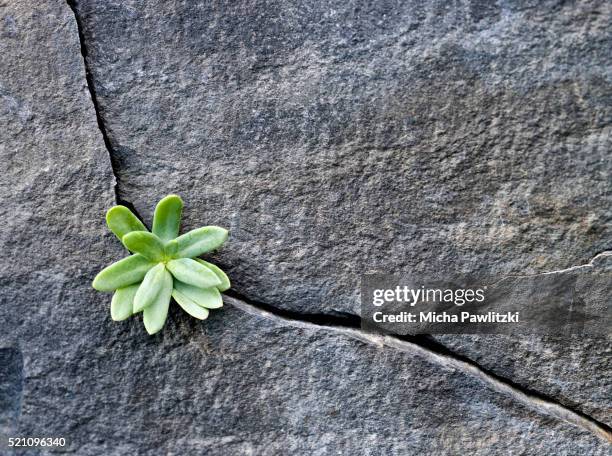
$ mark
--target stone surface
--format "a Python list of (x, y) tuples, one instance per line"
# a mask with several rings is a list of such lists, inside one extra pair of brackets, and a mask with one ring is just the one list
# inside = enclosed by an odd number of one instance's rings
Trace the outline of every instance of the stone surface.
[[(585, 261), (607, 247), (610, 231), (609, 152), (609, 37), (605, 34), (611, 7), (605, 3), (479, 4), (412, 3), (276, 4), (155, 1), (79, 2), (75, 6), (82, 24), (89, 65), (117, 171), (119, 193), (149, 221), (154, 201), (172, 190), (185, 197), (187, 228), (207, 223), (231, 227), (229, 245), (215, 259), (230, 272), (237, 291), (267, 304), (306, 313), (358, 312), (358, 275), (367, 270), (460, 270), (497, 273), (557, 268)], [(89, 285), (97, 270), (125, 253), (103, 225), (103, 211), (114, 203), (114, 178), (87, 88), (75, 18), (66, 2), (47, 0), (32, 3), (11, 1), (0, 4), (0, 116), (4, 229), (0, 233), (0, 455), (9, 436), (65, 436), (68, 448), (17, 454), (212, 454), (608, 454), (609, 446), (584, 431), (526, 409), (462, 373), (323, 332), (280, 327), (227, 307), (204, 323), (193, 320), (174, 306), (164, 333), (149, 338), (137, 317), (121, 324), (110, 322), (110, 296), (94, 292)], [(497, 372), (610, 423), (609, 341), (445, 336), (444, 343)]]
[(0, 158), (3, 168), (0, 186), (2, 229), (0, 233), (0, 416), (0, 454), (7, 454), (7, 438), (23, 435), (34, 437), (51, 436), (60, 419), (58, 411), (75, 412), (76, 399), (78, 382), (64, 383), (61, 375), (69, 375), (73, 362), (81, 354), (87, 357), (80, 349), (104, 319), (105, 314), (96, 315), (102, 301), (91, 293), (87, 285), (102, 260), (109, 258), (109, 238), (100, 222), (105, 207), (113, 202), (113, 176), (108, 155), (96, 124), (95, 112), (88, 92), (74, 17), (65, 3), (52, 1), (30, 2), (13, 1), (0, 3), (0, 53), (2, 60), (0, 68)]
[(112, 3), (81, 0), (76, 5), (82, 20), (95, 87), (118, 167), (120, 193), (149, 220), (156, 199), (172, 191), (184, 196), (188, 206), (186, 223), (193, 228), (204, 221), (231, 227), (232, 240), (219, 259), (232, 272), (237, 290), (275, 305), (305, 312), (329, 312), (330, 308), (358, 313), (358, 279), (364, 271), (511, 273), (556, 269), (588, 261), (594, 254), (611, 247), (610, 136), (610, 2), (506, 2), (501, 8), (482, 1), (452, 4), (448, 2), (226, 2), (125, 1)]
[[(182, 194), (187, 202), (186, 227), (207, 223), (231, 227), (231, 240), (216, 259), (232, 276), (235, 290), (258, 301), (304, 313), (359, 312), (359, 274), (369, 271), (419, 273), (444, 271), (491, 275), (554, 270), (588, 262), (596, 253), (610, 248), (612, 162), (609, 31), (612, 6), (603, 0), (570, 4), (562, 2), (359, 2), (234, 2), (223, 4), (149, 1), (106, 4), (82, 0), (76, 6), (82, 19), (94, 84), (117, 163), (120, 193), (149, 221), (155, 200), (172, 191)], [(535, 337), (448, 337), (439, 340), (528, 388), (553, 394), (560, 400), (610, 423), (610, 340), (563, 340)]]

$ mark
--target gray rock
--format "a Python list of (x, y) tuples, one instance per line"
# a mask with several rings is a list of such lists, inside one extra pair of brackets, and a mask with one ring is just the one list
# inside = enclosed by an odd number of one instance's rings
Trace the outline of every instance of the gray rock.
[[(368, 271), (412, 273), (448, 272), (493, 275), (554, 270), (588, 262), (597, 253), (610, 248), (611, 202), (610, 71), (610, 2), (507, 2), (502, 4), (429, 2), (238, 2), (223, 6), (206, 2), (131, 1), (111, 5), (85, 0), (77, 2), (89, 53), (88, 60), (117, 165), (120, 193), (150, 220), (154, 200), (170, 192), (180, 193), (187, 201), (187, 229), (206, 222), (231, 228), (231, 241), (215, 259), (229, 271), (236, 291), (255, 300), (301, 313), (359, 312), (358, 277)], [(608, 357), (610, 340), (559, 340), (543, 337), (447, 337), (438, 340), (527, 388), (554, 395), (558, 400), (610, 423), (611, 396), (604, 380), (612, 374)]]
[(223, 6), (208, 2), (132, 1), (111, 4), (82, 0), (76, 4), (82, 20), (94, 84), (117, 164), (121, 194), (149, 219), (156, 199), (172, 191), (182, 194), (188, 203), (187, 228), (206, 222), (231, 227), (232, 241), (218, 259), (233, 273), (235, 287), (245, 294), (278, 306), (305, 312), (358, 311), (358, 280), (363, 271), (510, 273), (556, 269), (588, 261), (595, 254), (610, 247), (610, 123), (612, 112), (608, 98), (610, 67), (609, 2), (508, 4), (499, 7), (483, 2), (452, 6), (446, 2), (275, 2), (235, 2)]
[[(271, 305), (303, 313), (358, 312), (358, 275), (368, 269), (491, 269), (494, 273), (560, 267), (586, 260), (604, 247), (610, 219), (606, 127), (610, 114), (602, 94), (606, 87), (606, 4), (499, 9), (486, 3), (462, 9), (394, 3), (325, 5), (319, 3), (209, 6), (207, 2), (77, 2), (89, 67), (117, 173), (119, 196), (132, 202), (148, 222), (156, 199), (173, 190), (187, 199), (186, 229), (206, 223), (230, 226), (233, 238), (215, 260), (228, 269), (238, 292)], [(22, 454), (247, 454), (607, 454), (610, 447), (588, 432), (535, 413), (460, 372), (321, 331), (281, 327), (228, 307), (199, 323), (173, 307), (165, 331), (149, 338), (138, 318), (114, 324), (109, 315), (110, 296), (94, 292), (89, 285), (97, 270), (126, 254), (104, 226), (103, 211), (114, 203), (114, 177), (87, 87), (75, 19), (67, 3), (43, 0), (34, 3), (10, 1), (0, 6), (0, 52), (7, 64), (0, 66), (0, 156), (5, 167), (0, 183), (6, 229), (0, 231), (0, 454), (10, 436), (66, 437), (67, 449), (36, 449)], [(555, 341), (526, 346), (520, 339), (450, 337), (446, 343), (483, 364), (605, 420), (610, 398), (599, 385), (610, 375), (604, 351), (587, 341), (540, 358)], [(573, 372), (569, 357), (584, 359), (585, 372)]]

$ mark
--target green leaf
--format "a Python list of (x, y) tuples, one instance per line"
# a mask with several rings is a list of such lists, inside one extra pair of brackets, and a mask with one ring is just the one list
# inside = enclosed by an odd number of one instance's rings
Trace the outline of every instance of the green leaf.
[(223, 304), (222, 298), (218, 288), (213, 287), (207, 288), (200, 288), (175, 280), (174, 283), (174, 288), (182, 294), (198, 305), (204, 307), (211, 309), (221, 308)]
[(175, 195), (168, 195), (157, 204), (154, 214), (152, 232), (164, 241), (172, 240), (178, 236), (179, 232), (181, 215), (183, 207), (183, 202), (179, 196)]
[(132, 252), (137, 253), (153, 261), (161, 261), (164, 256), (164, 244), (155, 234), (141, 231), (127, 233), (123, 238), (122, 241), (125, 247)]
[(106, 221), (109, 228), (120, 240), (127, 234), (134, 231), (147, 231), (147, 229), (144, 225), (127, 207), (120, 205), (113, 207), (106, 212)]
[(154, 334), (161, 330), (163, 327), (167, 318), (169, 306), (173, 288), (173, 280), (171, 275), (168, 271), (164, 269), (163, 278), (163, 284), (161, 289), (153, 303), (145, 308), (143, 312), (143, 320), (145, 328), (150, 335)]
[(224, 243), (228, 236), (228, 231), (223, 228), (215, 226), (206, 226), (189, 232), (180, 236), (176, 239), (179, 245), (178, 256), (181, 257), (192, 258), (220, 247)]
[(134, 284), (116, 290), (111, 301), (111, 318), (115, 321), (121, 321), (126, 319), (133, 314), (133, 306), (134, 296), (140, 284)]
[(217, 286), (217, 289), (222, 292), (228, 290), (231, 286), (230, 280), (226, 274), (217, 266), (211, 263), (205, 261), (201, 259), (195, 259), (195, 260), (207, 267), (215, 273), (221, 282), (221, 284)]
[(148, 270), (157, 264), (138, 254), (124, 258), (124, 259), (112, 264), (101, 271), (95, 278), (92, 284), (93, 288), (99, 291), (113, 291), (119, 288), (125, 287), (141, 281), (144, 277)]
[(138, 289), (135, 295), (133, 309), (134, 313), (141, 311), (153, 303), (163, 288), (165, 277), (165, 267), (163, 263), (159, 263), (148, 271)]
[(181, 258), (167, 262), (167, 268), (177, 280), (202, 288), (215, 287), (221, 283), (217, 276), (210, 269), (194, 260), (187, 258)]
[(178, 251), (178, 242), (174, 239), (172, 240), (167, 242), (164, 247), (164, 252), (166, 257), (169, 258), (176, 258), (176, 255)]
[(187, 313), (196, 318), (203, 320), (207, 318), (210, 312), (205, 308), (198, 305), (179, 291), (175, 289), (173, 289), (172, 296), (175, 300)]

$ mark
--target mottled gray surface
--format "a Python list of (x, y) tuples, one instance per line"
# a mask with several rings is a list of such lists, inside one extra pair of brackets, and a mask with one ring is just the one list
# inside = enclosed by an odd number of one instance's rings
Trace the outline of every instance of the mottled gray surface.
[[(583, 262), (610, 246), (610, 129), (609, 3), (489, 3), (379, 2), (227, 3), (164, 1), (80, 2), (76, 3), (99, 107), (111, 144), (120, 197), (132, 202), (148, 222), (156, 198), (175, 191), (186, 199), (186, 228), (206, 223), (228, 226), (233, 236), (216, 260), (230, 272), (237, 292), (277, 307), (307, 313), (358, 312), (358, 275), (367, 270), (502, 272), (549, 270)], [(0, 230), (0, 455), (8, 436), (64, 436), (69, 444), (64, 451), (79, 455), (168, 454), (608, 454), (610, 447), (590, 434), (527, 409), (458, 372), (325, 333), (279, 327), (227, 307), (201, 324), (174, 308), (163, 334), (147, 337), (138, 318), (119, 324), (109, 320), (109, 296), (94, 292), (89, 283), (99, 269), (124, 253), (103, 225), (103, 210), (113, 203), (114, 178), (87, 88), (75, 18), (62, 1), (0, 3), (0, 156), (5, 169), (0, 181), (5, 229)], [(445, 336), (444, 343), (496, 372), (610, 423), (610, 340)]]
[[(610, 2), (558, 2), (471, 2), (452, 5), (448, 2), (303, 2), (210, 4), (160, 1), (108, 3), (78, 1), (99, 107), (113, 147), (120, 191), (148, 219), (156, 199), (172, 191), (184, 195), (188, 205), (187, 224), (193, 228), (204, 221), (231, 227), (231, 241), (216, 259), (230, 271), (235, 288), (243, 294), (272, 305), (307, 313), (340, 311), (358, 313), (358, 276), (367, 271), (422, 273), (443, 271), (490, 275), (553, 270), (584, 263), (610, 246), (612, 147)], [(609, 340), (517, 338), (451, 338), (449, 343), (523, 385), (558, 394), (560, 400), (611, 422)]]
[(307, 312), (358, 311), (357, 287), (363, 271), (507, 273), (554, 269), (583, 262), (610, 246), (612, 207), (609, 179), (612, 172), (610, 23), (612, 3), (604, 1), (565, 5), (561, 2), (504, 2), (502, 7), (486, 2), (459, 3), (410, 1), (292, 2), (124, 1), (111, 3), (79, 0), (94, 84), (115, 154), (121, 194), (148, 218), (155, 200), (171, 191), (182, 193), (191, 209), (186, 220), (190, 227), (205, 221), (231, 227), (232, 241), (220, 257), (240, 291), (275, 305)]

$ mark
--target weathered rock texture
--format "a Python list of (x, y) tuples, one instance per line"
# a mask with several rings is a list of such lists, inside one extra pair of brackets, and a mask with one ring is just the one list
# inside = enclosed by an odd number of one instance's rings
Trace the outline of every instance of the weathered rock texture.
[[(610, 6), (608, 2), (342, 2), (74, 1), (69, 5), (59, 1), (1, 3), (0, 152), (5, 168), (0, 184), (4, 203), (0, 278), (0, 446), (8, 436), (55, 436), (67, 438), (66, 451), (81, 455), (164, 454), (608, 454), (610, 446), (592, 433), (547, 416), (487, 387), (465, 372), (321, 331), (290, 328), (228, 308), (201, 324), (174, 309), (162, 335), (147, 337), (139, 322), (111, 323), (108, 296), (94, 293), (89, 282), (100, 268), (124, 254), (117, 241), (105, 232), (102, 212), (115, 201), (115, 172), (119, 199), (129, 201), (148, 222), (156, 199), (174, 191), (186, 199), (186, 228), (215, 223), (231, 228), (230, 243), (214, 258), (231, 274), (236, 294), (291, 314), (357, 314), (359, 275), (366, 271), (512, 273), (551, 270), (588, 262), (595, 254), (610, 248), (611, 195)], [(610, 340), (577, 338), (444, 336), (438, 341), (525, 389), (537, 392), (610, 425)], [(100, 122), (89, 95), (81, 45)], [(417, 339), (424, 347), (436, 341)]]
[(190, 205), (187, 223), (192, 227), (205, 220), (232, 228), (232, 241), (221, 258), (234, 273), (236, 288), (267, 302), (305, 312), (358, 311), (357, 289), (361, 272), (368, 270), (506, 273), (555, 269), (583, 262), (610, 246), (610, 145), (610, 2), (583, 2), (577, 7), (562, 2), (506, 3), (501, 8), (486, 1), (452, 5), (448, 2), (228, 2), (222, 5), (209, 2), (128, 1), (112, 3), (80, 0), (77, 4), (101, 112), (114, 150), (121, 192), (147, 218), (156, 199), (170, 191), (181, 192)]

